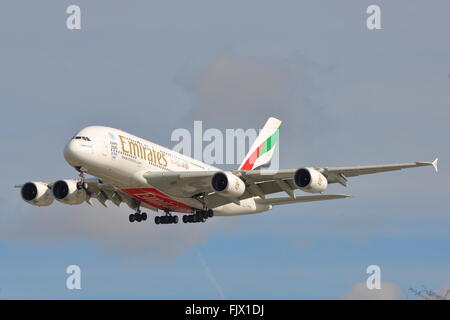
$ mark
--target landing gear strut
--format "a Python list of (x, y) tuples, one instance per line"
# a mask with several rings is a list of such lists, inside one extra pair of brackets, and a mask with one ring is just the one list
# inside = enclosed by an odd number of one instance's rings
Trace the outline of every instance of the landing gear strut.
[(201, 202), (203, 206), (203, 209), (196, 209), (194, 214), (188, 215), (184, 215), (183, 218), (183, 222), (186, 223), (197, 223), (201, 222), (203, 223), (209, 218), (213, 218), (214, 214), (213, 210), (207, 208), (208, 206), (207, 199), (207, 195), (208, 194), (204, 193), (197, 197), (197, 200)]
[(87, 190), (88, 188), (88, 186), (86, 182), (85, 181), (85, 173), (87, 173), (88, 172), (84, 170), (80, 167), (79, 169), (78, 167), (76, 168), (79, 172), (79, 180), (76, 185), (78, 190), (85, 189), (83, 190)]
[(156, 216), (154, 222), (155, 220), (155, 224), (177, 224), (179, 220), (178, 216), (172, 216), (168, 210), (165, 210), (165, 215), (163, 216)]

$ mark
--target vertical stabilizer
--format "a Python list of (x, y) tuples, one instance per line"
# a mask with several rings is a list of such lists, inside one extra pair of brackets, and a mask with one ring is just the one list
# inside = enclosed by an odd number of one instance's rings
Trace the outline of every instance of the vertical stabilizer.
[(240, 164), (239, 170), (253, 170), (257, 168), (270, 162), (274, 152), (274, 150), (279, 138), (279, 132), (281, 124), (281, 121), (275, 118), (271, 117), (267, 121), (264, 126), (241, 165)]

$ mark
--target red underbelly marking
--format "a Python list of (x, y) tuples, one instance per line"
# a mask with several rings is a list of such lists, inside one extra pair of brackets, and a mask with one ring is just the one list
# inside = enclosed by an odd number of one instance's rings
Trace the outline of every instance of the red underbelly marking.
[(173, 212), (192, 213), (192, 208), (189, 206), (175, 200), (162, 193), (154, 188), (128, 188), (126, 189), (122, 189), (123, 192), (140, 201), (149, 205), (157, 208), (163, 210), (168, 210)]

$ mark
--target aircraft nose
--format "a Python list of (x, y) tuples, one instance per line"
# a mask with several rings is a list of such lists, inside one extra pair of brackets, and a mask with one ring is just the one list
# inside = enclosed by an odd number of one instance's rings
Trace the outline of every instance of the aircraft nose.
[(77, 144), (75, 140), (70, 140), (65, 147), (64, 152), (64, 157), (69, 164), (73, 166), (81, 166), (82, 164), (80, 163), (81, 161), (80, 157), (82, 152), (80, 147), (78, 143)]

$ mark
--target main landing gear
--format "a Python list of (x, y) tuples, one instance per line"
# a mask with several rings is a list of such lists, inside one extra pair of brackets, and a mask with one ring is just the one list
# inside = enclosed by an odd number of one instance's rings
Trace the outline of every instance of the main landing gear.
[(213, 211), (210, 209), (208, 210), (197, 210), (195, 214), (189, 215), (184, 215), (182, 220), (183, 220), (184, 223), (198, 223), (200, 222), (205, 223), (208, 218), (212, 218), (214, 215)]
[(155, 220), (155, 224), (177, 224), (179, 220), (178, 216), (172, 216), (169, 211), (166, 210), (164, 216), (156, 216), (154, 222)]
[[(210, 210), (203, 210), (197, 209), (195, 214), (185, 215), (183, 216), (182, 221), (185, 223), (198, 223), (200, 222), (204, 223), (209, 218), (213, 217), (214, 215), (213, 211), (209, 209)], [(156, 216), (154, 220), (156, 224), (178, 224), (179, 220), (178, 216), (172, 216), (168, 210), (165, 210), (165, 215), (161, 216)], [(147, 213), (141, 212), (140, 208), (137, 208), (137, 212), (129, 215), (129, 220), (131, 223), (137, 221), (135, 222), (147, 221)]]
[(141, 210), (139, 208), (136, 213), (132, 214), (129, 215), (129, 220), (131, 223), (135, 221), (137, 222), (146, 221), (147, 219), (147, 213), (139, 211)]

